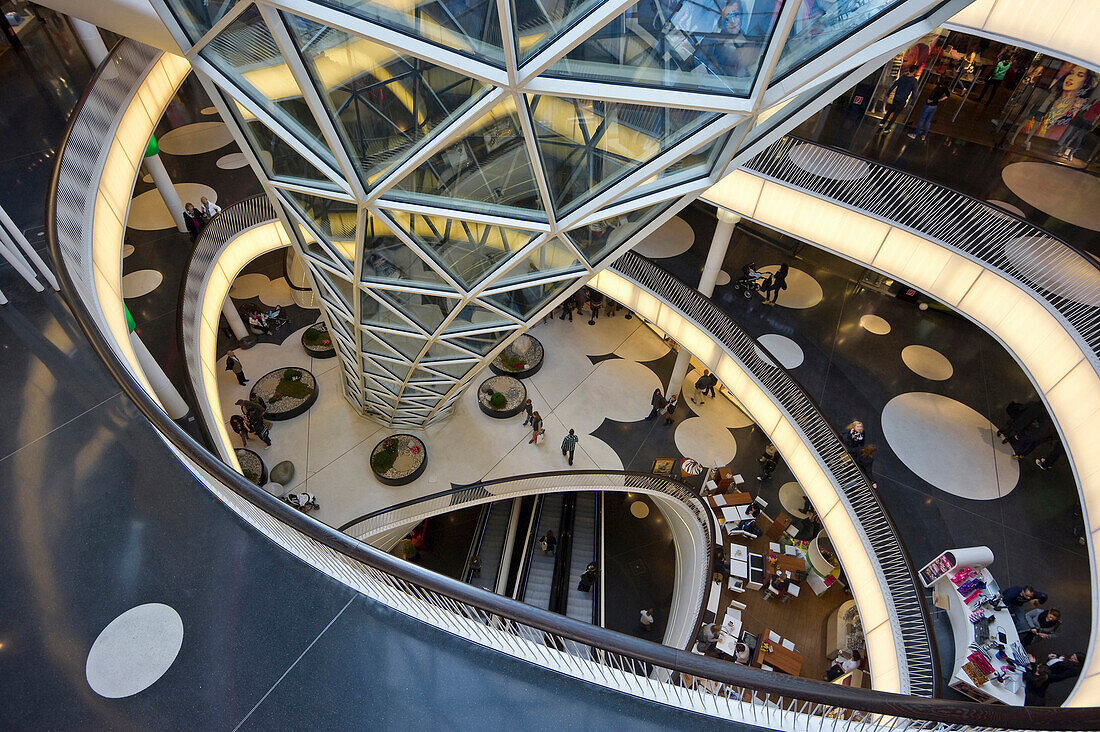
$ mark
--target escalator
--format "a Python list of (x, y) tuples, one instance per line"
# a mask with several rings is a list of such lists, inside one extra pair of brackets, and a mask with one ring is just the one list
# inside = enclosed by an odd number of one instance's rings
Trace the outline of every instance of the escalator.
[(599, 495), (593, 492), (577, 493), (573, 515), (573, 523), (571, 529), (569, 567), (565, 585), (566, 601), (565, 613), (568, 617), (595, 624), (600, 624), (599, 607), (600, 584), (598, 579), (589, 592), (579, 591), (578, 586), (579, 579), (589, 563), (595, 562), (599, 568), (598, 553), (599, 538), (598, 525), (598, 507)]
[[(491, 503), (484, 507), (478, 533), (471, 548), (464, 579), (468, 583), (495, 593), (504, 558), (510, 518), (513, 508), (514, 500), (507, 500)], [(472, 561), (476, 557), (478, 562)]]
[[(549, 494), (538, 499), (531, 520), (534, 530), (528, 532), (528, 540), (526, 548), (526, 563), (514, 597), (530, 605), (543, 609), (550, 609), (557, 559), (564, 548), (560, 540), (564, 494)], [(554, 554), (546, 554), (538, 547), (538, 539), (546, 535), (551, 530), (559, 539), (558, 551)]]

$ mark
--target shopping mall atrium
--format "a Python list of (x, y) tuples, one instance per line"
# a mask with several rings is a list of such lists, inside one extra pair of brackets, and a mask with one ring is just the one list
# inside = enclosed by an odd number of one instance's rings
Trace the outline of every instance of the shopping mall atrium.
[(13, 383), (0, 424), (0, 578), (0, 726), (4, 729), (381, 729), (1100, 730), (1100, 45), (1100, 2), (1070, 0), (0, 0), (0, 368)]

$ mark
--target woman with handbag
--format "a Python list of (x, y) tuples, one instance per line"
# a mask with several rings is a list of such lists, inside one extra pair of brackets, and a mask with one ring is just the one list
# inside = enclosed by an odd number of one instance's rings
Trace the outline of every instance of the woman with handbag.
[(532, 430), (532, 436), (528, 444), (537, 444), (538, 437), (543, 434), (543, 420), (538, 411), (533, 411), (531, 422)]

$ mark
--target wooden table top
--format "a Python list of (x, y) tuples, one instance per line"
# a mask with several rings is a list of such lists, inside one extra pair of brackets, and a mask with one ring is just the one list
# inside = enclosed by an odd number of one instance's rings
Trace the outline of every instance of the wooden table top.
[(752, 666), (759, 668), (766, 664), (778, 670), (793, 676), (799, 676), (802, 666), (803, 660), (800, 654), (784, 647), (779, 642), (767, 641), (770, 649), (766, 654), (761, 649), (770, 634), (770, 630), (766, 629), (759, 637), (758, 646), (753, 659)]
[[(765, 558), (765, 575), (769, 578), (779, 571), (790, 572), (793, 576), (794, 572), (805, 571), (806, 567), (805, 559), (801, 556), (796, 556), (769, 552)], [(771, 557), (776, 557), (776, 566), (772, 567)]]
[(738, 506), (747, 505), (753, 502), (751, 494), (747, 492), (734, 492), (721, 494), (726, 504), (720, 505), (715, 501), (716, 496), (712, 495), (707, 497), (708, 504), (713, 508), (720, 508), (724, 506)]

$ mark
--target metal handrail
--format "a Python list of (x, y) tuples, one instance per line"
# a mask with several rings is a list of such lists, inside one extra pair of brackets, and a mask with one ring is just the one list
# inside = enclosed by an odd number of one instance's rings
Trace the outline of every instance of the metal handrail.
[[(953, 249), (1025, 287), (1050, 306), (1065, 324), (1067, 331), (1083, 344), (1083, 351), (1100, 371), (1100, 264), (1057, 236), (1009, 212), (961, 192), (888, 165), (856, 156), (847, 151), (790, 136), (779, 139), (744, 165), (745, 169), (759, 176), (864, 213)], [(827, 165), (841, 155), (852, 164), (867, 165), (868, 176), (852, 180), (837, 180), (818, 176), (794, 164), (788, 155), (795, 146), (811, 146), (810, 162), (816, 158)]]
[[(578, 677), (591, 671), (591, 682), (655, 701), (720, 716), (725, 715), (786, 727), (812, 717), (822, 726), (857, 728), (877, 724), (894, 729), (935, 730), (946, 724), (955, 729), (1087, 730), (1098, 727), (1096, 709), (1024, 708), (997, 707), (888, 694), (765, 672), (692, 654), (537, 609), (426, 570), (373, 549), (289, 507), (212, 456), (166, 415), (123, 363), (91, 311), (81, 286), (88, 272), (70, 272), (70, 268), (91, 267), (83, 252), (65, 251), (63, 227), (91, 221), (61, 221), (60, 195), (87, 195), (78, 184), (93, 190), (98, 182), (87, 174), (92, 165), (71, 133), (98, 93), (97, 72), (74, 110), (60, 148), (49, 191), (46, 215), (49, 248), (65, 297), (82, 332), (127, 397), (215, 495), (253, 525), (315, 567), (393, 607), (415, 609), (417, 616), (464, 638), (536, 664), (551, 666)], [(686, 686), (690, 677), (719, 684), (716, 693), (704, 693)], [(104, 118), (88, 132), (109, 139), (115, 132)], [(583, 662), (574, 651), (598, 649), (597, 662)], [(125, 40), (106, 62), (111, 62), (134, 41)], [(123, 77), (136, 87), (145, 76), (133, 73)]]
[(866, 476), (854, 461), (816, 403), (767, 350), (738, 325), (730, 316), (710, 299), (661, 267), (633, 252), (628, 252), (612, 265), (612, 269), (646, 288), (690, 317), (716, 339), (723, 343), (797, 423), (806, 441), (814, 450), (849, 504), (871, 553), (871, 560), (878, 564), (888, 592), (888, 608), (892, 608), (906, 659), (910, 694), (934, 697), (937, 685), (937, 669), (931, 632), (931, 618), (912, 563), (893, 524)]

